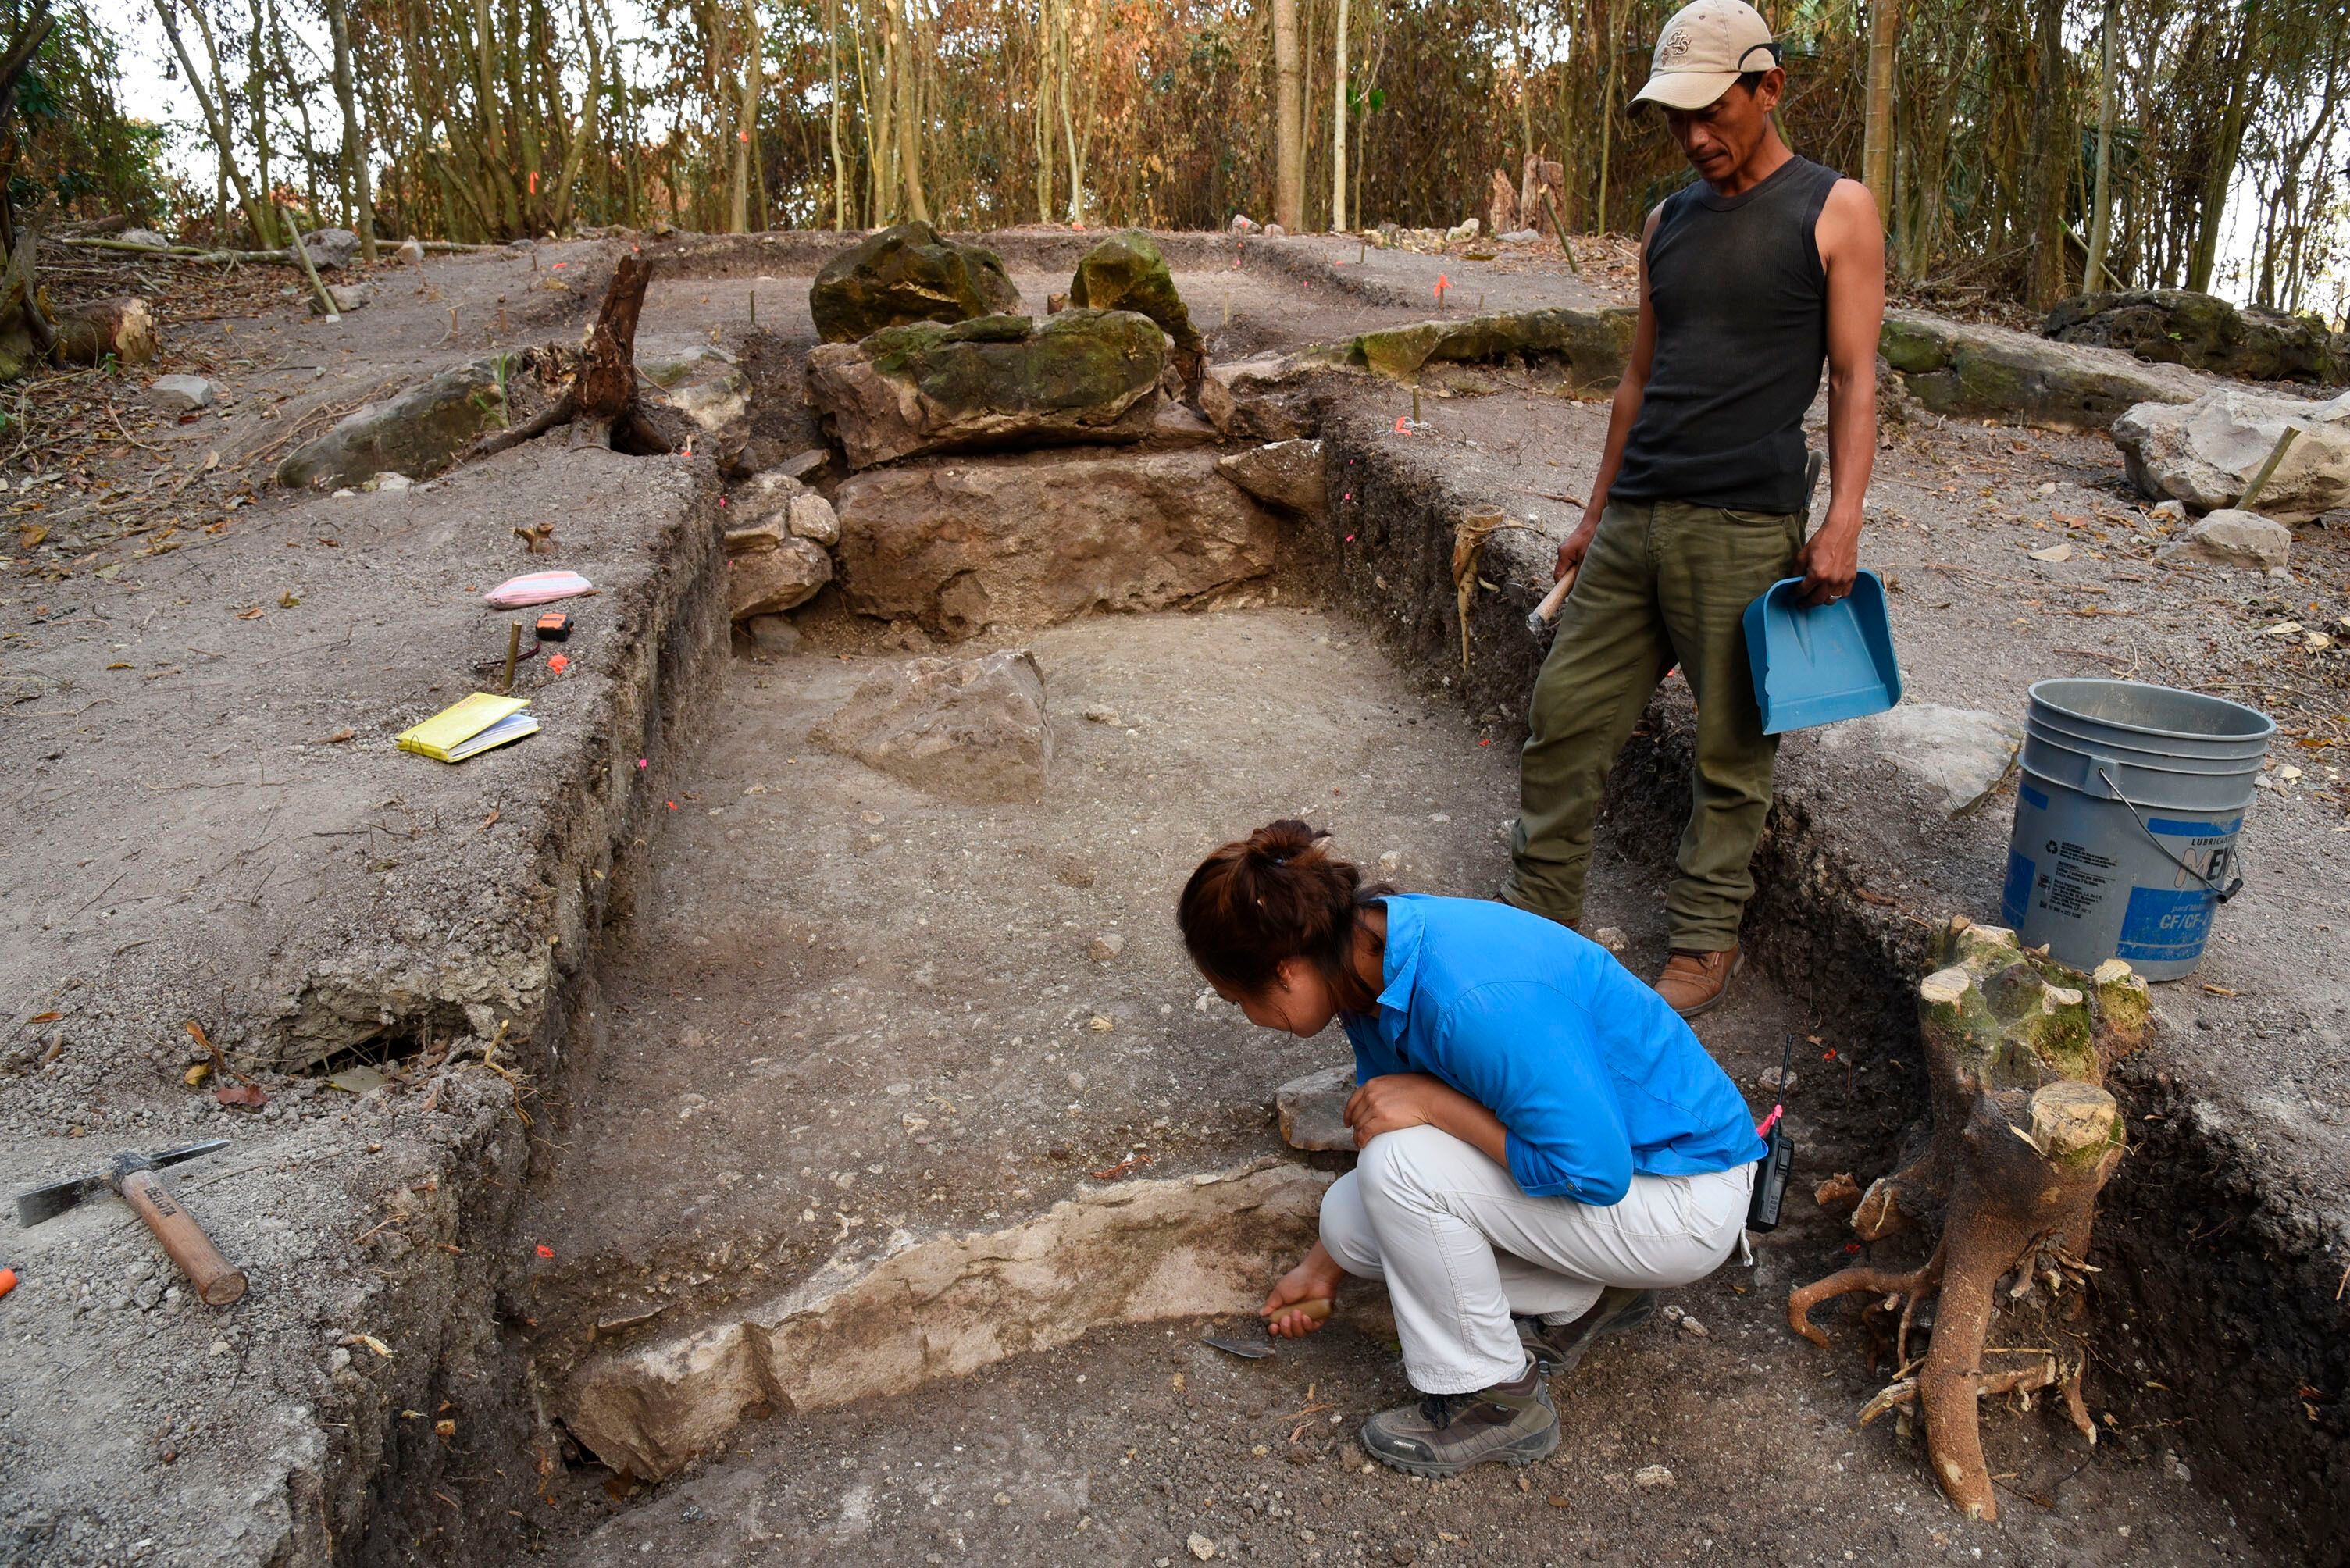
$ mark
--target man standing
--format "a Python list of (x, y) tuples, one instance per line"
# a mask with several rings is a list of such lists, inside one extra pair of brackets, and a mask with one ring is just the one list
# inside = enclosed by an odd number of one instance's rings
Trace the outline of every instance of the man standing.
[[(1804, 603), (1830, 602), (1850, 592), (1876, 436), (1875, 364), (1884, 302), (1883, 239), (1876, 205), (1864, 186), (1790, 151), (1771, 119), (1786, 80), (1766, 23), (1744, 0), (1696, 0), (1669, 20), (1654, 49), (1651, 77), (1634, 101), (1658, 103), (1700, 179), (1659, 204), (1644, 226), (1638, 329), (1586, 512), (1558, 551), (1558, 575), (1580, 569), (1534, 690), (1506, 901), (1571, 926), (1580, 921), (1596, 815), (1606, 776), (1660, 678), (1678, 661), (1698, 702), (1692, 807), (1667, 896), (1671, 955), (1655, 988), (1685, 1018), (1716, 1003), (1739, 966), (1740, 914), (1753, 888), (1749, 864), (1770, 804), (1775, 738), (1763, 735), (1742, 634), (1742, 612), (1776, 579), (1801, 575)], [(1804, 415), (1818, 389), (1824, 358), (1828, 369), (1832, 493), (1824, 524), (1807, 541)]]

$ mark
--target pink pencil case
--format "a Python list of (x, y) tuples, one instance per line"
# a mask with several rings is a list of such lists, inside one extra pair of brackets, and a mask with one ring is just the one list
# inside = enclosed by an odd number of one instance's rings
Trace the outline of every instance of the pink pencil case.
[(485, 602), (494, 608), (511, 608), (536, 605), (591, 592), (593, 585), (580, 574), (566, 570), (554, 570), (521, 576), (505, 581), (485, 596)]

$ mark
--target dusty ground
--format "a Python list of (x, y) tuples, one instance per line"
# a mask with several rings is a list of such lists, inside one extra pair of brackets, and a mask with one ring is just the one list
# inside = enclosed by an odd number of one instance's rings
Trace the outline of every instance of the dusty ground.
[[(2306, 1493), (2297, 1472), (2226, 1495), (2205, 1490), (2233, 1382), (2338, 1424), (2343, 1392), (2230, 1303), (2225, 1320), (2128, 1338), (2144, 1287), (2109, 1301), (2108, 1390), (2125, 1439), (2086, 1458), (2038, 1413), (1989, 1423), (2013, 1500), (1995, 1530), (1956, 1527), (1902, 1441), (1848, 1421), (1871, 1387), (1852, 1355), (1804, 1348), (1776, 1326), (1785, 1285), (1843, 1262), (1843, 1233), (1802, 1206), (1752, 1274), (1727, 1272), (1681, 1296), (1709, 1336), (1648, 1335), (1592, 1363), (1563, 1394), (1569, 1443), (1543, 1471), (1432, 1488), (1354, 1467), (1343, 1434), (1399, 1389), (1385, 1350), (1344, 1327), (1276, 1361), (1238, 1365), (1161, 1328), (1129, 1328), (866, 1409), (765, 1426), (687, 1480), (622, 1501), (577, 1471), (512, 1521), (537, 1452), (504, 1356), (569, 1357), (588, 1318), (663, 1305), (666, 1326), (816, 1253), (843, 1223), (1013, 1218), (1139, 1149), (1174, 1172), (1266, 1147), (1269, 1088), (1326, 1054), (1200, 1012), (1164, 915), (1175, 881), (1207, 844), (1276, 811), (1306, 809), (1413, 887), (1478, 894), (1500, 867), (1516, 704), (1435, 701), (1437, 659), (1404, 676), (1371, 649), (1378, 618), (1279, 610), (1084, 624), (1036, 636), (1061, 735), (1063, 784), (1041, 813), (953, 813), (800, 742), (870, 644), (699, 675), (674, 649), (709, 613), (689, 598), (710, 463), (524, 450), (421, 493), (298, 499), (265, 487), (276, 456), (364, 398), (484, 349), (566, 337), (605, 246), (432, 260), (335, 329), (292, 313), (178, 327), (163, 366), (217, 376), (223, 410), (165, 424), (102, 377), (35, 389), (59, 432), (7, 458), (10, 573), (0, 584), (0, 762), (20, 811), (0, 850), (13, 1025), (0, 1045), (0, 1168), (14, 1190), (110, 1152), (234, 1127), (239, 1146), (194, 1194), (257, 1290), (224, 1316), (171, 1299), (141, 1232), (101, 1210), (10, 1240), (0, 1531), (15, 1561), (312, 1560), (383, 1469), (429, 1511), (435, 1486), (473, 1505), (462, 1540), (411, 1511), (343, 1552), (390, 1562), (540, 1547), (561, 1558), (1060, 1560), (1107, 1540), (1117, 1562), (1178, 1558), (1191, 1530), (1253, 1555), (1549, 1561), (1567, 1552), (1832, 1562), (1898, 1552), (1968, 1562), (2273, 1557), (2266, 1524)], [(2342, 1246), (2344, 765), (2343, 663), (2259, 635), (2279, 618), (2332, 626), (2350, 585), (2338, 530), (2300, 529), (2292, 582), (2161, 565), (2108, 442), (1922, 421), (1883, 452), (1866, 561), (1897, 579), (1896, 627), (1913, 697), (2017, 713), (2030, 679), (2110, 670), (2226, 691), (2276, 712), (2298, 767), (2251, 814), (2252, 888), (2222, 916), (2203, 972), (2160, 992), (2159, 1114), (2201, 1128), (2253, 1222), (2195, 1210), (2189, 1241), (2241, 1274)], [(356, 1100), (311, 1078), (262, 1072), (268, 1109), (229, 1113), (183, 1081), (191, 1016), (232, 1049), (392, 1001), (388, 1064), (478, 1027), (448, 979), (506, 966), (480, 1002), (528, 1012), (526, 1054), (560, 1042), (565, 963), (534, 955), (598, 917), (608, 866), (633, 896), (629, 940), (602, 976), (593, 1080), (520, 1057), (568, 1106), (519, 1098), (472, 1054)], [(1179, 257), (1179, 284), (1223, 358), (1431, 315), (1438, 273), (1451, 311), (1625, 298), (1622, 257), (1505, 253), (1488, 264), (1299, 242), (1234, 271), (1205, 244)], [(610, 634), (536, 693), (550, 732), (453, 772), (391, 753), (390, 735), (470, 682), (503, 624), (473, 594), (522, 564), (507, 515), (557, 521), (564, 564), (607, 583)], [(1783, 798), (1889, 919), (1993, 910), (2006, 800), (1946, 823), (1877, 762), (1797, 741)], [(1428, 433), (1383, 441), (1399, 471), (1564, 530), (1595, 462), (1605, 406), (1507, 391), (1425, 401)], [(646, 341), (745, 347), (751, 317), (785, 356), (806, 342), (806, 266), (656, 285)], [(1811, 1167), (1879, 1168), (1906, 1111), (1897, 1039), (1869, 1036), (1794, 1110)], [(1883, 1005), (1829, 989), (1788, 999), (1757, 984), (1704, 1031), (1748, 1090), (1790, 1026), (1835, 1042)], [(1629, 811), (1596, 903), (1633, 937), (1636, 970), (1659, 961), (1651, 812)], [(1005, 243), (1029, 304), (1065, 286), (1065, 234)], [(2204, 1404), (2166, 1404), (2131, 1384), (2183, 1358), (2209, 1362)], [(1523, 594), (1543, 546), (1501, 539), (1485, 575)], [(707, 744), (668, 748), (659, 721), (713, 698)], [(521, 1104), (541, 1111), (540, 1176), (520, 1213)], [(1360, 385), (1349, 430), (1384, 428), (1409, 394)], [(2160, 1192), (2129, 1190), (2130, 1235), (2164, 1235)], [(1629, 1470), (1654, 1460), (1676, 1470), (1671, 1491), (1631, 1491)], [(2063, 538), (2074, 557), (2051, 566), (2024, 551)], [(1399, 593), (1341, 577), (1358, 604)]]
[[(1279, 1147), (1264, 1115), (1274, 1086), (1345, 1048), (1262, 1033), (1201, 992), (1171, 929), (1172, 898), (1202, 849), (1272, 814), (1304, 812), (1366, 863), (1393, 853), (1405, 887), (1477, 897), (1500, 875), (1514, 769), (1455, 708), (1430, 703), (1345, 620), (1304, 610), (1081, 622), (1034, 637), (1055, 722), (1057, 775), (1043, 807), (955, 808), (806, 744), (806, 729), (847, 697), (867, 662), (813, 652), (733, 670), (718, 722), (659, 838), (628, 956), (608, 973), (592, 1085), (525, 1227), (563, 1260), (536, 1272), (532, 1297), (551, 1366), (588, 1325), (664, 1305), (659, 1333), (694, 1324), (741, 1288), (770, 1290), (864, 1228), (972, 1229), (1039, 1211), (1139, 1152), (1154, 1175), (1212, 1168)], [(1195, 1529), (1251, 1562), (1388, 1561), (1399, 1538), (1437, 1561), (1534, 1562), (1600, 1555), (1635, 1526), (1666, 1561), (1893, 1552), (1973, 1560), (1941, 1511), (1914, 1492), (1914, 1459), (1848, 1420), (1869, 1389), (1856, 1367), (1791, 1340), (1779, 1318), (1784, 1288), (1842, 1258), (1835, 1227), (1814, 1215), (1767, 1242), (1754, 1272), (1734, 1267), (1675, 1297), (1709, 1329), (1703, 1339), (1659, 1327), (1562, 1386), (1569, 1457), (1527, 1472), (1528, 1490), (1498, 1471), (1440, 1488), (1360, 1470), (1350, 1436), (1363, 1415), (1405, 1396), (1390, 1349), (1347, 1326), (1274, 1361), (1243, 1365), (1196, 1344), (1202, 1324), (1097, 1333), (1079, 1345), (850, 1414), (753, 1428), (733, 1453), (567, 1544), (613, 1506), (592, 1469), (538, 1517), (539, 1555), (592, 1563), (806, 1561), (845, 1551), (873, 1560), (1043, 1561), (1078, 1547), (1137, 1563), (1183, 1552)], [(2244, 1546), (2224, 1516), (2128, 1444), (2096, 1464), (2037, 1417), (1998, 1423), (2001, 1468), (2024, 1503), (1985, 1561), (2220, 1561)], [(1753, 986), (1705, 1022), (1704, 1036), (1758, 1105), (1787, 1031), (1811, 1036), (1797, 1081), (1846, 1039), (1832, 1015)], [(1632, 936), (1636, 968), (1662, 961), (1653, 867), (1608, 856), (1593, 917)], [(1794, 1123), (1812, 1159), (1846, 1161), (1884, 1137), (1856, 1099)], [(1660, 1461), (1676, 1470), (1669, 1497), (1632, 1489), (1630, 1470)], [(1105, 932), (1126, 940), (1107, 963), (1087, 950)], [(1841, 1098), (1846, 1073), (1824, 1065), (1821, 1087)]]

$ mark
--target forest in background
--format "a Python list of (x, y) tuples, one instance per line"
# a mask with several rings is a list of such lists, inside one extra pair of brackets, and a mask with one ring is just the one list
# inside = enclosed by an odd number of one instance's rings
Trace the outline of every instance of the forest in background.
[[(79, 0), (62, 6), (18, 92), (18, 117), (1, 152), (12, 207), (65, 221), (119, 214), (203, 244), (278, 245), (284, 216), (384, 235), (493, 241), (611, 224), (726, 232), (769, 227), (868, 227), (914, 215), (959, 230), (1035, 223), (1222, 228), (1235, 212), (1311, 230), (1447, 225), (1485, 212), (1496, 169), (1514, 186), (1530, 151), (1560, 164), (1559, 217), (1574, 232), (1631, 231), (1647, 207), (1690, 177), (1658, 116), (1626, 111), (1671, 0), (633, 0), (639, 11), (602, 0), (117, 0), (151, 10), (201, 111), (193, 182), (162, 172), (162, 130), (120, 111), (118, 44)], [(2047, 304), (2097, 274), (2118, 286), (2216, 286), (2262, 304), (2341, 317), (2350, 241), (2349, 33), (2330, 0), (1763, 0), (1792, 78), (1781, 122), (1794, 147), (1870, 182), (1887, 218), (1894, 269), (1916, 290)], [(2217, 276), (2231, 201), (2239, 222), (2231, 277)], [(12, 0), (11, 38), (33, 14)]]

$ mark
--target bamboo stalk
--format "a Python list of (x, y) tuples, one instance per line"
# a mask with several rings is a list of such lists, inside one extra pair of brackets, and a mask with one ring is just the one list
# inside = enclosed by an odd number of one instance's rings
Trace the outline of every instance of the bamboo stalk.
[(313, 290), (327, 322), (332, 324), (339, 321), (340, 315), (332, 297), (322, 282), (301, 235), (281, 206), (276, 210), (278, 220), (286, 225), (290, 249), (297, 259)]

